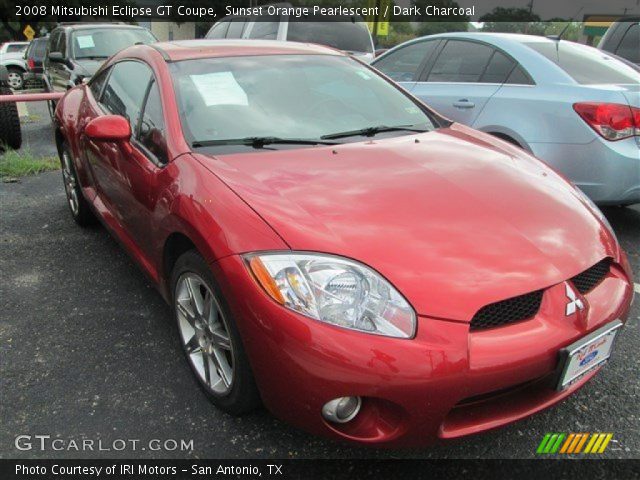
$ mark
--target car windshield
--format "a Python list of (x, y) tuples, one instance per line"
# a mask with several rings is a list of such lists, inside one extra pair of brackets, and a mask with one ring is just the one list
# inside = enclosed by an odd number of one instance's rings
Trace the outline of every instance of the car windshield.
[[(358, 62), (348, 57), (328, 55), (267, 55), (257, 56), (199, 59), (170, 63), (184, 132), (192, 144), (204, 144), (232, 139), (251, 139), (268, 137), (272, 139), (317, 139), (338, 134), (341, 142), (346, 137), (370, 135), (385, 131), (383, 127), (399, 127), (429, 130), (435, 128), (432, 120), (417, 104), (392, 84)], [(370, 128), (377, 129), (361, 133), (342, 134)]]
[(44, 57), (46, 50), (47, 45), (47, 41), (46, 37), (41, 39), (37, 39), (32, 41), (28, 49), (26, 56), (33, 59), (37, 61), (41, 61)]
[(148, 30), (141, 28), (123, 28), (119, 29), (115, 28), (93, 29), (84, 29), (73, 32), (72, 37), (72, 54), (74, 59), (93, 59), (108, 58), (121, 50), (137, 43), (147, 44), (156, 42), (155, 38)]
[(590, 47), (566, 41), (558, 42), (526, 42), (525, 45), (541, 54), (559, 66), (578, 83), (587, 85), (594, 84), (640, 84), (640, 73), (633, 68), (603, 51)]
[(308, 18), (303, 21), (290, 20), (288, 26), (287, 40), (308, 43), (315, 43), (324, 45), (348, 52), (361, 53), (373, 53), (373, 48), (371, 38), (369, 32), (365, 23), (346, 20), (328, 22), (326, 21), (316, 21)]

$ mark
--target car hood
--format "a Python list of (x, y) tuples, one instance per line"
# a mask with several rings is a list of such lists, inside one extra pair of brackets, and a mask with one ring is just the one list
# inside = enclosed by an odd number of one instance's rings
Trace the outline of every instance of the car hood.
[(106, 60), (101, 60), (83, 59), (77, 60), (77, 58), (74, 62), (74, 69), (78, 71), (76, 72), (86, 78), (89, 78), (95, 74), (96, 72), (104, 62)]
[(513, 147), (463, 126), (455, 124), (449, 128), (418, 135), (411, 135), (336, 146), (228, 155), (216, 157), (196, 154), (197, 158), (241, 197), (295, 250), (326, 252), (359, 260), (380, 272), (404, 294), (419, 314), (467, 322), (484, 305), (559, 283), (588, 268), (607, 255), (616, 256), (615, 240), (567, 182), (545, 165)]

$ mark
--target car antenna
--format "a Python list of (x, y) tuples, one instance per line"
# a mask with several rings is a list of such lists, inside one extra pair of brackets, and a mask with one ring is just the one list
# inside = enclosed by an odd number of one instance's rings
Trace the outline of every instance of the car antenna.
[(584, 7), (580, 7), (580, 8), (571, 18), (560, 33), (556, 35), (549, 35), (548, 38), (558, 41), (562, 39), (563, 36), (566, 32), (571, 24), (575, 21), (576, 17), (580, 14)]

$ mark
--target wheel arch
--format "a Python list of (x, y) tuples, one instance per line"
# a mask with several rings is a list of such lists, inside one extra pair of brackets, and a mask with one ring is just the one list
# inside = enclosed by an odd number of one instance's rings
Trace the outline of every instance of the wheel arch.
[(514, 131), (510, 129), (503, 126), (497, 125), (491, 125), (478, 128), (481, 132), (487, 133), (510, 143), (525, 150), (530, 153), (533, 153), (528, 143), (521, 135)]
[(164, 283), (164, 291), (163, 293), (169, 302), (171, 298), (171, 288), (170, 284), (171, 276), (175, 264), (180, 256), (190, 250), (195, 250), (201, 255), (206, 258), (189, 236), (177, 231), (170, 234), (165, 240), (162, 252), (162, 273), (161, 277)]
[(13, 68), (21, 70), (24, 74), (25, 72), (26, 74), (27, 70), (23, 65), (18, 62), (3, 62), (3, 66), (4, 66), (8, 69), (9, 69)]

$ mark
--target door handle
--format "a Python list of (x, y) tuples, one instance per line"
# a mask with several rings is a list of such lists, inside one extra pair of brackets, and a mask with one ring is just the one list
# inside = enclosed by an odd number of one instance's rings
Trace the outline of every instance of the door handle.
[(475, 107), (475, 103), (471, 102), (467, 99), (461, 99), (453, 103), (453, 107), (464, 109), (473, 108)]

